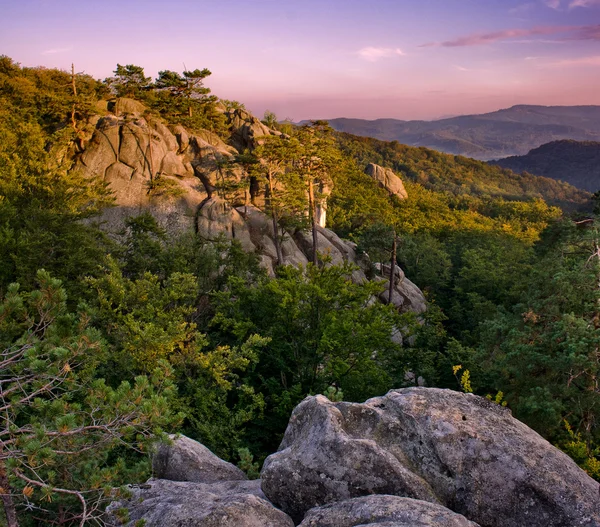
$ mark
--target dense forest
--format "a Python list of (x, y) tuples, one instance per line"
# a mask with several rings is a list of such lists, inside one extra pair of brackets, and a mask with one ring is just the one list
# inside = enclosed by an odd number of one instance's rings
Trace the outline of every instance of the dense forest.
[(526, 173), (548, 177), (567, 182), (579, 188), (592, 192), (598, 191), (600, 187), (600, 143), (592, 141), (561, 140), (548, 143), (531, 150), (528, 154), (521, 156), (513, 156), (493, 161), (491, 163), (512, 170), (517, 173)]
[[(167, 433), (181, 432), (203, 443), (216, 453), (255, 475), (264, 457), (277, 448), (293, 408), (307, 395), (321, 393), (336, 400), (360, 401), (415, 382), (481, 394), (509, 407), (513, 414), (572, 456), (591, 475), (600, 480), (599, 388), (600, 304), (600, 237), (589, 194), (546, 178), (523, 176), (465, 158), (333, 132), (324, 122), (297, 128), (266, 114), (264, 124), (282, 132), (253, 151), (239, 152), (238, 164), (267, 184), (280, 177), (286, 192), (273, 190), (264, 206), (274, 222), (291, 229), (311, 229), (314, 205), (305, 189), (319, 179), (331, 188), (326, 225), (376, 262), (388, 262), (395, 247), (397, 263), (426, 294), (430, 308), (420, 317), (371, 300), (382, 292), (379, 281), (352, 282), (352, 265), (331, 265), (323, 255), (304, 267), (278, 265), (272, 277), (260, 266), (258, 257), (229, 240), (207, 241), (190, 232), (170, 233), (147, 211), (128, 218), (118, 236), (108, 234), (97, 218), (115, 203), (109, 185), (73, 170), (73, 161), (91, 119), (107, 101), (124, 96), (141, 101), (156, 118), (194, 130), (209, 130), (225, 141), (232, 140), (225, 110), (243, 107), (239, 102), (218, 100), (204, 85), (210, 71), (163, 72), (152, 82), (138, 65), (116, 66), (114, 77), (101, 81), (74, 72), (22, 67), (7, 57), (0, 57), (0, 392), (1, 415), (0, 486), (8, 525), (95, 525), (121, 484), (144, 481), (150, 473), (148, 454), (153, 443)], [(391, 168), (404, 179), (408, 199), (391, 197), (363, 172), (367, 162)], [(402, 344), (390, 337), (402, 327)]]

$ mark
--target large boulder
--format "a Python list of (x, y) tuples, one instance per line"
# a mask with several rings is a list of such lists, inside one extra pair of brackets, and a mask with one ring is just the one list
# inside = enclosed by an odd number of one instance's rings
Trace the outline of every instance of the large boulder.
[(378, 527), (478, 527), (476, 523), (469, 521), (463, 516), (455, 513), (441, 506), (426, 502), (412, 499), (386, 495), (372, 495), (335, 503), (312, 509), (307, 514), (299, 527), (365, 527), (369, 526)]
[(108, 510), (113, 526), (124, 525), (128, 527), (135, 527), (142, 524), (147, 527), (293, 527), (293, 522), (287, 515), (272, 506), (265, 498), (260, 489), (260, 481), (234, 481), (209, 484), (152, 479), (143, 485), (129, 487), (131, 497), (111, 504)]
[(509, 410), (477, 396), (439, 389), (407, 388), (362, 403), (335, 403), (322, 396), (308, 397), (294, 410), (279, 451), (266, 459), (262, 473), (264, 492), (271, 501), (297, 519), (316, 506), (369, 494), (390, 494), (415, 498), (443, 505), (484, 527), (600, 527), (599, 486), (568, 457), (511, 415)]
[(402, 181), (391, 169), (385, 168), (371, 162), (365, 169), (365, 173), (378, 182), (380, 186), (387, 190), (390, 194), (399, 198), (400, 199), (406, 199), (408, 196)]
[(247, 480), (245, 473), (237, 467), (221, 459), (215, 455), (204, 445), (183, 435), (170, 437), (172, 442), (160, 444), (153, 456), (152, 463), (153, 473), (157, 478), (175, 481), (209, 483), (225, 481)]
[(232, 133), (231, 138), (231, 143), (238, 151), (242, 152), (246, 149), (252, 150), (261, 143), (261, 138), (273, 135), (282, 135), (279, 131), (273, 130), (263, 124), (260, 120), (244, 109), (243, 108), (234, 109), (227, 113), (228, 122)]

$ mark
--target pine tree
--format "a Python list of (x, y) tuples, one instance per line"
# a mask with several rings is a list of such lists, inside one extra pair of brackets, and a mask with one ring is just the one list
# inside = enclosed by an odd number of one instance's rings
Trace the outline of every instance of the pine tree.
[(66, 308), (66, 295), (59, 282), (43, 270), (36, 275), (40, 288), (30, 293), (22, 293), (17, 284), (12, 284), (0, 304), (0, 486), (8, 527), (18, 527), (20, 517), (31, 517), (43, 523), (52, 520), (61, 525), (82, 525), (101, 516), (114, 486), (121, 484), (126, 473), (129, 480), (145, 464), (124, 467), (124, 446), (145, 453), (163, 427), (172, 420), (168, 402), (173, 394), (170, 367), (163, 362), (150, 378), (139, 375), (133, 383), (123, 382), (113, 388), (94, 374), (105, 352), (98, 332), (89, 326), (89, 318), (85, 312), (69, 313)]

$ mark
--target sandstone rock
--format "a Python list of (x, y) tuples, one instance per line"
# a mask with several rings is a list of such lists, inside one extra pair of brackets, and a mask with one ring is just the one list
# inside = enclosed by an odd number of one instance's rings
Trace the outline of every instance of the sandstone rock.
[(141, 519), (147, 527), (293, 527), (293, 521), (281, 511), (273, 507), (260, 491), (260, 481), (237, 481), (208, 484), (151, 479), (144, 485), (129, 487), (132, 494), (130, 499), (112, 503), (107, 510), (113, 519), (112, 526), (122, 525), (116, 518), (120, 509), (128, 509), (126, 527), (135, 527)]
[(219, 151), (225, 155), (237, 155), (238, 151), (233, 147), (224, 142), (218, 135), (214, 133), (207, 130), (198, 130), (195, 136), (218, 151)]
[(172, 444), (160, 444), (152, 460), (153, 473), (157, 478), (175, 481), (188, 481), (204, 483), (210, 483), (222, 481), (246, 480), (247, 478), (244, 472), (230, 463), (223, 461), (202, 444), (185, 436), (172, 437)]
[(253, 150), (260, 142), (261, 137), (273, 135), (281, 135), (280, 133), (270, 129), (254, 116), (245, 110), (241, 109), (234, 109), (227, 114), (232, 134), (231, 142), (236, 149), (241, 152), (247, 149)]
[(392, 195), (396, 196), (400, 199), (406, 199), (408, 196), (401, 179), (390, 169), (371, 163), (365, 168), (365, 173), (374, 179)]
[(173, 133), (169, 129), (165, 124), (154, 118), (148, 118), (148, 124), (161, 138), (165, 143), (167, 151), (177, 152), (179, 145), (177, 139)]
[(126, 98), (118, 98), (114, 101), (110, 101), (107, 106), (109, 111), (113, 112), (117, 116), (127, 116), (141, 117), (146, 111), (146, 107), (142, 103), (132, 99)]
[(107, 116), (99, 120), (95, 131), (89, 143), (79, 159), (84, 166), (85, 172), (91, 177), (103, 177), (108, 166), (118, 160), (119, 145), (120, 141), (119, 134), (119, 122), (114, 116)]
[(175, 136), (179, 146), (178, 149), (178, 153), (182, 153), (188, 148), (189, 144), (189, 136), (187, 130), (181, 125), (176, 125), (171, 127), (171, 130), (174, 135)]
[(236, 239), (241, 244), (243, 249), (249, 252), (254, 252), (256, 248), (252, 242), (248, 228), (241, 214), (227, 202), (218, 198), (213, 198), (205, 201), (202, 205), (199, 211), (196, 224), (198, 234), (207, 240), (216, 240), (220, 237), (230, 240)]
[(394, 496), (384, 495), (373, 495), (344, 501), (316, 508), (309, 511), (299, 527), (365, 527), (369, 526), (386, 527), (479, 527), (474, 523), (444, 507), (427, 502)]
[(438, 502), (484, 527), (591, 527), (600, 525), (598, 500), (599, 486), (568, 457), (511, 415), (510, 411), (483, 398), (446, 390), (426, 388), (409, 388), (390, 392), (385, 396), (371, 399), (362, 404), (350, 403), (334, 403), (322, 396), (308, 397), (294, 410), (279, 451), (266, 459), (262, 472), (264, 492), (271, 501), (298, 519), (313, 506), (369, 494), (391, 494)]
[(144, 120), (124, 122), (120, 128), (120, 133), (121, 139), (119, 151), (119, 161), (131, 167), (135, 170), (149, 179), (159, 172), (162, 160), (167, 152), (166, 144), (161, 139), (159, 135), (148, 126)]
[[(254, 206), (240, 206), (237, 209), (244, 218), (250, 234), (253, 243), (260, 254), (269, 258), (270, 262), (266, 269), (273, 268), (277, 263), (277, 257), (274, 240), (272, 221), (270, 217)], [(281, 241), (281, 245), (284, 262), (284, 264), (297, 266), (302, 265), (306, 265), (308, 261), (305, 255), (295, 242), (291, 234), (286, 234)]]
[[(427, 302), (422, 292), (415, 284), (405, 277), (403, 271), (400, 278), (397, 274), (392, 294), (392, 303), (402, 312), (413, 312), (417, 314), (423, 314), (427, 309)], [(383, 291), (379, 296), (380, 301), (386, 303), (389, 301), (389, 280), (383, 276), (376, 276), (373, 280), (380, 281), (385, 284)]]
[(184, 165), (180, 158), (172, 151), (168, 151), (161, 161), (160, 172), (163, 174), (175, 176), (193, 176), (193, 169), (191, 173), (190, 173), (188, 168)]

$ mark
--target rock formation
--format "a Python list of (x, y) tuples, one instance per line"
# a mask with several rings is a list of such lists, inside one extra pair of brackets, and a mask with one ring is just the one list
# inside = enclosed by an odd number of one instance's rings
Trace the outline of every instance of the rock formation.
[(308, 397), (294, 410), (279, 451), (266, 459), (261, 475), (265, 494), (278, 507), (298, 521), (313, 507), (371, 494), (388, 494), (415, 498), (444, 506), (485, 527), (600, 527), (599, 486), (569, 458), (511, 415), (509, 410), (477, 396), (432, 388), (408, 388), (389, 392), (386, 396), (368, 400), (364, 404), (332, 402), (322, 396)]
[[(220, 176), (222, 161), (231, 160), (236, 151), (210, 132), (190, 136), (181, 126), (169, 128), (155, 117), (148, 115), (145, 107), (137, 101), (126, 99), (118, 99), (107, 107), (113, 111), (101, 117), (97, 116), (90, 122), (95, 127), (82, 153), (76, 158), (75, 167), (89, 177), (100, 178), (109, 184), (114, 194), (116, 206), (106, 211), (101, 219), (107, 230), (115, 232), (121, 229), (125, 218), (149, 210), (168, 231), (175, 232), (192, 229), (198, 207), (214, 189), (215, 183)], [(239, 177), (234, 172), (229, 177)]]
[[(210, 484), (151, 479), (146, 484), (129, 487), (131, 497), (111, 504), (108, 510), (112, 517), (112, 526), (136, 527), (142, 525), (150, 527), (293, 527), (293, 522), (286, 514), (272, 506), (265, 498), (260, 488), (260, 481), (228, 481)], [(138, 523), (142, 519), (145, 523)]]
[(406, 199), (408, 195), (401, 180), (391, 169), (382, 167), (376, 164), (371, 163), (365, 168), (365, 173), (378, 182), (381, 187), (387, 190), (390, 194), (400, 199)]
[(245, 473), (235, 466), (220, 459), (203, 445), (185, 436), (171, 437), (172, 443), (168, 444), (160, 444), (152, 460), (152, 466), (155, 477), (173, 481), (208, 483), (227, 481), (247, 480)]
[(233, 131), (231, 141), (233, 145), (240, 153), (247, 149), (251, 150), (260, 144), (260, 138), (275, 135), (283, 135), (279, 131), (270, 129), (257, 118), (243, 109), (235, 109), (227, 113), (228, 120)]
[[(142, 103), (129, 99), (121, 98), (106, 104), (102, 116), (97, 116), (90, 121), (92, 131), (83, 143), (85, 149), (76, 157), (75, 166), (89, 177), (101, 178), (108, 183), (115, 196), (116, 206), (106, 210), (101, 218), (105, 229), (113, 233), (121, 231), (127, 217), (149, 211), (168, 232), (175, 233), (193, 229), (198, 235), (208, 240), (225, 239), (238, 241), (244, 250), (257, 253), (263, 265), (272, 276), (277, 260), (271, 219), (257, 207), (249, 205), (243, 190), (232, 192), (224, 199), (223, 183), (238, 185), (244, 176), (242, 168), (234, 162), (236, 153), (256, 147), (264, 137), (282, 134), (270, 129), (245, 110), (237, 109), (227, 113), (232, 133), (230, 146), (214, 133), (204, 130), (191, 133), (181, 126), (168, 126), (150, 113)], [(363, 267), (352, 274), (357, 283), (367, 280), (365, 273), (368, 267), (356, 254), (354, 244), (344, 241), (325, 227), (327, 205), (326, 200), (332, 188), (319, 188), (319, 201), (317, 205), (319, 250), (335, 264), (349, 262)], [(299, 230), (294, 233), (284, 233), (281, 243), (284, 263), (295, 266), (307, 264), (311, 253), (312, 236)], [(402, 311), (425, 312), (426, 302), (421, 291), (400, 271), (397, 275), (392, 302)], [(387, 302), (387, 295), (381, 300)]]
[(365, 527), (479, 527), (475, 523), (441, 506), (422, 501), (387, 495), (372, 495), (335, 503), (311, 509), (304, 518), (299, 527), (352, 527), (356, 526)]
[(431, 388), (406, 388), (360, 403), (332, 402), (322, 396), (308, 397), (294, 410), (279, 451), (266, 459), (259, 481), (247, 481), (241, 471), (213, 455), (207, 448), (184, 436), (159, 449), (152, 463), (159, 478), (129, 488), (131, 495), (111, 504), (108, 509), (114, 525), (136, 526), (141, 519), (147, 527), (178, 527), (185, 525), (200, 527), (292, 527), (294, 523), (309, 527), (600, 527), (599, 484), (578, 468), (572, 460), (512, 416), (508, 409), (474, 395)]

